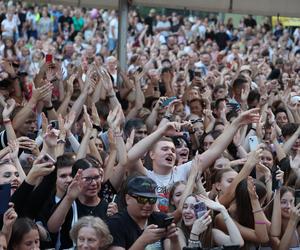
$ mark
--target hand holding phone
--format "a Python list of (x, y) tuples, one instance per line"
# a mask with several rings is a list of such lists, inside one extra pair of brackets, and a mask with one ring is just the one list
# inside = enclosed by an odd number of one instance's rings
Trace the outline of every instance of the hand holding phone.
[(46, 54), (45, 61), (46, 59), (46, 63), (51, 64), (53, 62), (53, 58), (52, 54)]
[(9, 207), (9, 203), (11, 192), (11, 186), (9, 182), (8, 184), (4, 184), (0, 185), (0, 215), (4, 214), (7, 210)]
[(158, 223), (158, 227), (161, 228), (166, 228), (172, 224), (174, 220), (174, 217), (172, 216), (168, 216), (170, 217), (167, 217), (162, 220)]
[(194, 209), (195, 215), (197, 219), (202, 217), (207, 211), (207, 208), (204, 202), (196, 202), (198, 203), (194, 204)]

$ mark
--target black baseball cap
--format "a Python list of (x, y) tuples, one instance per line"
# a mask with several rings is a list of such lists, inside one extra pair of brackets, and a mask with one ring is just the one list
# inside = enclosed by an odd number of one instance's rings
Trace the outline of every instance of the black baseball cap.
[(127, 194), (131, 195), (135, 195), (152, 198), (157, 198), (158, 196), (156, 193), (157, 183), (150, 178), (146, 176), (136, 176), (129, 180), (128, 184), (127, 185)]

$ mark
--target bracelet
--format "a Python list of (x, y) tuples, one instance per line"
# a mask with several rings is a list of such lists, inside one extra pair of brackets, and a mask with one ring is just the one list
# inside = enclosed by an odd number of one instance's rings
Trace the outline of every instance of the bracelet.
[(173, 115), (171, 114), (166, 114), (162, 117), (170, 121)]
[(114, 137), (123, 137), (123, 131), (119, 132), (120, 133), (116, 132), (113, 133)]
[(260, 225), (265, 225), (268, 224), (264, 221), (255, 221), (255, 224)]
[(97, 130), (99, 132), (103, 131), (102, 130), (102, 129), (99, 125), (93, 124), (93, 128)]
[(263, 212), (263, 209), (257, 209), (259, 210), (255, 210), (251, 211), (253, 212), (253, 214), (261, 212)]
[(108, 98), (114, 98), (115, 96), (115, 94), (110, 94), (112, 95), (107, 95)]
[(3, 124), (11, 123), (11, 120), (9, 119), (4, 119), (3, 122)]
[(57, 143), (60, 144), (65, 144), (67, 142), (63, 139), (58, 139)]
[(189, 234), (199, 237), (199, 235), (192, 232)]
[(49, 111), (53, 109), (55, 107), (51, 106), (49, 107), (45, 107), (44, 106), (45, 110)]
[(197, 241), (189, 239), (188, 242), (188, 246), (191, 247), (200, 247), (201, 249), (202, 245), (201, 243), (200, 240), (195, 240)]

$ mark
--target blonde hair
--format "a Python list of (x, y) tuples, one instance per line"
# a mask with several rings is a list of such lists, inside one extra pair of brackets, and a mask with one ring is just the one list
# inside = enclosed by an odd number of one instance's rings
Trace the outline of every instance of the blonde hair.
[(70, 236), (73, 242), (77, 244), (78, 233), (80, 229), (84, 227), (88, 227), (93, 228), (96, 232), (98, 238), (101, 239), (102, 245), (101, 243), (100, 249), (104, 249), (106, 248), (112, 243), (113, 239), (112, 235), (111, 235), (109, 230), (108, 227), (103, 220), (97, 217), (89, 216), (85, 216), (81, 218), (80, 218), (72, 228), (70, 232)]

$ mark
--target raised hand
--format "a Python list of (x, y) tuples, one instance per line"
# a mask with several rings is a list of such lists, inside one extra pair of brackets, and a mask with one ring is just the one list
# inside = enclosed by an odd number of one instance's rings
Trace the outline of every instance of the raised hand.
[(18, 159), (19, 148), (19, 144), (18, 140), (15, 140), (10, 142), (9, 141), (8, 145), (10, 149), (10, 157), (12, 160), (17, 159)]
[(87, 111), (87, 109), (86, 105), (83, 106), (84, 114), (84, 118), (86, 129), (92, 129), (93, 127), (92, 122), (89, 115)]
[(259, 199), (258, 198), (258, 196), (256, 192), (256, 189), (253, 178), (250, 176), (248, 176), (247, 183), (247, 187), (250, 199), (253, 200)]
[(32, 101), (36, 103), (41, 100), (42, 100), (47, 97), (50, 91), (52, 94), (53, 85), (50, 83), (48, 83), (46, 84), (41, 87), (34, 89), (33, 90), (31, 100)]
[(163, 127), (165, 137), (166, 136), (182, 136), (183, 134), (183, 132), (180, 132), (182, 127), (188, 124), (189, 122), (180, 123), (176, 122), (170, 122), (166, 123)]
[(259, 108), (255, 108), (241, 113), (233, 122), (233, 123), (237, 123), (237, 125), (246, 125), (252, 123), (256, 123), (258, 122), (260, 117), (259, 112), (260, 109)]
[(33, 163), (32, 167), (29, 172), (26, 178), (26, 182), (27, 182), (32, 185), (36, 185), (40, 177), (43, 177), (49, 175), (55, 168), (54, 163), (49, 161), (47, 162), (43, 162), (43, 160), (42, 160), (45, 155), (44, 154), (40, 154), (36, 160)]
[(115, 91), (113, 89), (113, 84), (110, 76), (106, 69), (102, 68), (100, 68), (99, 73), (101, 81), (102, 84), (107, 93), (110, 94)]
[(16, 220), (18, 216), (14, 209), (14, 204), (10, 202), (9, 205), (9, 209), (4, 213), (3, 218), (3, 224), (6, 228), (6, 230), (9, 229), (7, 230), (11, 229)]
[(76, 80), (76, 74), (72, 74), (67, 81), (67, 92), (66, 90), (67, 95), (72, 96), (74, 89), (73, 85), (74, 83), (75, 78)]
[(116, 106), (112, 111), (110, 111), (108, 116), (107, 121), (109, 125), (109, 127), (115, 131), (116, 129), (120, 129), (122, 123), (124, 123), (124, 115), (122, 110), (120, 106)]
[(2, 98), (3, 96), (0, 99), (0, 103), (3, 107), (4, 108), (2, 114), (3, 120), (5, 119), (9, 119), (11, 114), (13, 111), (15, 107), (16, 103), (14, 99), (10, 99), (5, 102), (4, 98)]
[(207, 211), (203, 216), (195, 220), (193, 225), (191, 233), (196, 234), (194, 235), (199, 235), (205, 231), (206, 231), (209, 225), (212, 221), (212, 219), (210, 215), (209, 216), (210, 212), (211, 211)]
[(117, 213), (118, 213), (118, 207), (116, 203), (114, 202), (112, 202), (108, 204), (107, 212), (107, 216), (111, 216)]
[(80, 194), (82, 191), (83, 184), (82, 175), (82, 169), (79, 169), (76, 174), (68, 188), (67, 193), (67, 197), (68, 197), (73, 200), (77, 199)]
[(76, 115), (74, 111), (71, 111), (67, 116), (64, 122), (64, 128), (67, 134), (70, 131), (73, 124), (75, 120)]
[(126, 141), (126, 146), (125, 144), (127, 152), (132, 148), (134, 141), (135, 133), (135, 129), (132, 129), (132, 130), (129, 137), (128, 137)]
[(211, 209), (216, 211), (220, 212), (224, 210), (226, 210), (226, 209), (223, 205), (218, 202), (216, 202), (210, 199), (205, 196), (200, 194), (198, 197), (199, 200), (205, 203), (206, 206)]

